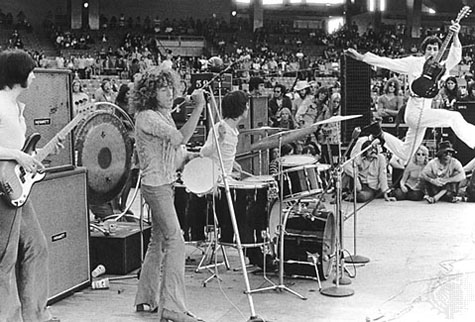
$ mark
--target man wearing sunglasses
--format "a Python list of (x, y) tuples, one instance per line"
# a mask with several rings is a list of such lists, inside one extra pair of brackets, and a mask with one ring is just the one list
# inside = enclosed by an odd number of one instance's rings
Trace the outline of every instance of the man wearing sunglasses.
[(426, 192), (424, 198), (428, 203), (435, 203), (441, 200), (455, 203), (459, 200), (458, 198), (459, 184), (466, 178), (464, 170), (461, 163), (453, 156), (456, 152), (453, 148), (451, 142), (447, 141), (442, 141), (436, 154), (436, 158), (432, 160), (426, 165), (421, 174), (422, 179), (424, 180)]
[(354, 173), (352, 164), (351, 163), (344, 167), (344, 173), (342, 185), (343, 187), (347, 187), (353, 185), (349, 182), (353, 181), (356, 192), (356, 202), (366, 202), (377, 197), (382, 194), (386, 201), (396, 201), (394, 197), (389, 196), (390, 189), (389, 188), (387, 178), (387, 164), (384, 155), (378, 153), (378, 148), (373, 144), (371, 140), (367, 140), (361, 145), (361, 150), (365, 150), (360, 157), (355, 159), (355, 165), (357, 168), (357, 180), (353, 180)]
[(275, 126), (277, 122), (277, 113), (284, 108), (289, 108), (287, 109), (292, 110), (292, 102), (290, 98), (285, 95), (285, 91), (286, 89), (284, 85), (280, 84), (276, 84), (274, 87), (273, 97), (269, 101), (268, 106), (270, 125)]

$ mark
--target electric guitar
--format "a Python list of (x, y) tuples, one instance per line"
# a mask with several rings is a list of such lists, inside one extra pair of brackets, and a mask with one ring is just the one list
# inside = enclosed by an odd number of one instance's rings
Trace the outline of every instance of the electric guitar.
[[(43, 179), (46, 174), (43, 170), (33, 173), (27, 171), (15, 161), (11, 160), (2, 160), (0, 163), (0, 196), (9, 204), (13, 207), (18, 208), (25, 204), (30, 194), (33, 184)], [(38, 133), (34, 133), (29, 136), (26, 141), (22, 151), (32, 156), (37, 160), (41, 162), (51, 153), (55, 150), (56, 146), (60, 139), (66, 137), (80, 122), (88, 113), (79, 113), (73, 119), (43, 147), (40, 151), (36, 152), (36, 145), (42, 136)]]
[[(440, 79), (444, 74), (446, 70), (445, 65), (441, 65), (440, 62), (453, 36), (453, 32), (449, 31), (438, 53), (435, 58), (430, 58), (425, 62), (422, 75), (412, 82), (411, 88), (414, 93), (421, 97), (428, 98), (433, 98), (439, 93), (438, 83)], [(471, 12), (471, 8), (468, 6), (464, 6), (459, 13), (455, 21), (455, 22), (459, 23), (461, 19), (468, 16)]]

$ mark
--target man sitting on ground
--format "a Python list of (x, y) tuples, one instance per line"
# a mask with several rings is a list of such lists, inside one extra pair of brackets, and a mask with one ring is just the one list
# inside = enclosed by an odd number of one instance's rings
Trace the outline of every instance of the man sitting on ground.
[(421, 174), (421, 176), (424, 181), (426, 192), (424, 199), (429, 203), (435, 203), (441, 199), (454, 203), (458, 201), (458, 197), (459, 185), (466, 177), (462, 164), (455, 158), (453, 156), (456, 152), (453, 148), (451, 142), (447, 141), (442, 141), (436, 154), (436, 158), (432, 159), (425, 167)]
[[(360, 157), (355, 158), (355, 162), (357, 169), (357, 180), (355, 180), (354, 186), (356, 190), (356, 202), (365, 202), (375, 198), (382, 193), (386, 201), (395, 201), (395, 198), (388, 195), (389, 191), (387, 176), (387, 163), (384, 155), (378, 153), (378, 150), (376, 146), (371, 146), (372, 142), (368, 140), (362, 144), (361, 151), (365, 150)], [(349, 179), (353, 179), (354, 176), (352, 163), (350, 163), (344, 167), (344, 173), (342, 186), (344, 187), (349, 185)]]

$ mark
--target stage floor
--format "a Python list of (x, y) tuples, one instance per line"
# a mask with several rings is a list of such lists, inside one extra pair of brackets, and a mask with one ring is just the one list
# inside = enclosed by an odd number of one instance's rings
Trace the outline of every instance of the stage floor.
[[(203, 283), (212, 274), (208, 270), (194, 271), (201, 257), (201, 250), (188, 244), (186, 278), (189, 309), (207, 322), (227, 322), (248, 321), (251, 317), (251, 301), (257, 316), (266, 321), (465, 321), (473, 321), (475, 309), (475, 203), (462, 202), (457, 204), (442, 202), (435, 204), (405, 201), (389, 203), (379, 198), (357, 212), (356, 253), (370, 258), (369, 264), (354, 266), (346, 263), (345, 269), (353, 276), (350, 285), (339, 287), (338, 292), (355, 291), (351, 297), (331, 297), (320, 294), (317, 280), (285, 278), (285, 286), (307, 298), (303, 300), (287, 291), (270, 291), (255, 293), (250, 297), (243, 293), (245, 285), (236, 248), (225, 247), (231, 266), (230, 271), (221, 265), (218, 270), (219, 278), (212, 278), (204, 288)], [(136, 313), (133, 306), (137, 283), (137, 278), (111, 281), (110, 288), (105, 290), (93, 290), (89, 287), (53, 304), (51, 308), (52, 313), (63, 321), (140, 321), (157, 320), (157, 315), (152, 313)], [(253, 266), (248, 269), (251, 289), (269, 286), (261, 271)], [(344, 223), (344, 248), (353, 255), (353, 216)], [(343, 217), (353, 211), (353, 203), (342, 202)], [(279, 275), (274, 273), (267, 276), (274, 283), (279, 283)], [(332, 286), (332, 278), (321, 282), (324, 289)], [(137, 201), (132, 208), (137, 215), (139, 207)], [(333, 210), (333, 205), (327, 205), (327, 210)]]

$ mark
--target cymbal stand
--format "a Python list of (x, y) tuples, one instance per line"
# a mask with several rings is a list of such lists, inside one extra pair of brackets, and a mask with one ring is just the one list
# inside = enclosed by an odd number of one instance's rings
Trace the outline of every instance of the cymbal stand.
[(294, 207), (290, 207), (287, 211), (286, 216), (283, 216), (282, 201), (283, 203), (283, 169), (282, 164), (281, 157), (282, 135), (286, 132), (282, 132), (279, 136), (278, 160), (280, 160), (279, 165), (280, 187), (279, 213), (279, 272), (279, 283), (271, 286), (253, 290), (253, 292), (257, 292), (271, 290), (287, 291), (288, 292), (295, 295), (303, 300), (308, 299), (295, 291), (287, 287), (284, 283), (284, 236), (285, 232), (284, 225), (284, 217), (285, 219), (292, 209)]
[[(214, 104), (207, 104), (208, 113), (210, 118), (212, 133), (221, 169), (222, 169), (222, 180), (224, 184), (225, 188), (225, 192), (228, 204), (229, 211), (236, 241), (239, 257), (242, 269), (243, 276), (245, 284), (246, 291), (245, 292), (247, 296), (250, 308), (251, 314), (250, 320), (255, 321), (261, 320), (256, 316), (254, 307), (254, 303), (250, 291), (250, 285), (243, 251), (243, 247), (241, 241), (232, 198), (228, 182), (228, 178), (226, 173), (224, 170), (224, 164), (221, 152), (219, 145), (218, 135), (215, 129), (214, 119), (210, 105), (217, 107), (214, 95), (212, 91), (210, 93), (210, 97)], [(219, 111), (216, 111), (219, 118), (220, 116)]]

